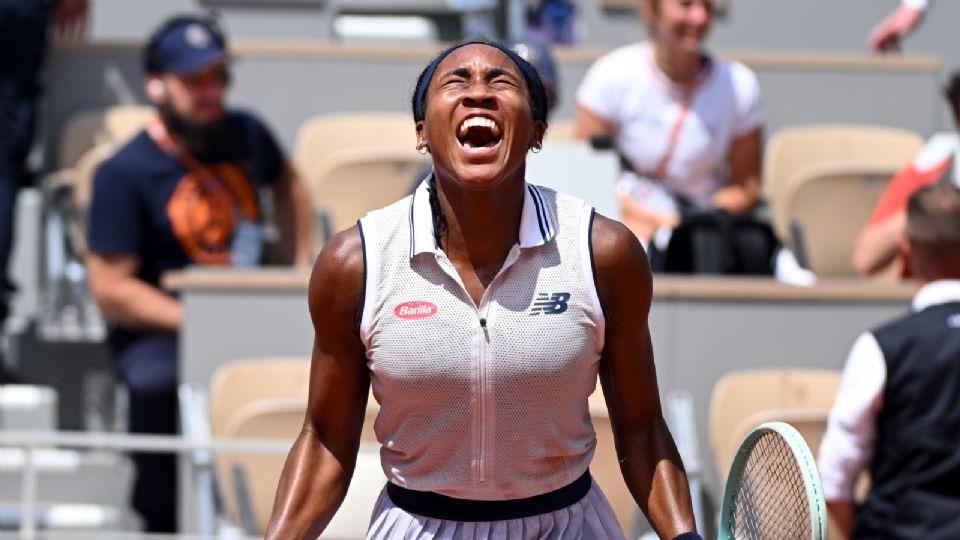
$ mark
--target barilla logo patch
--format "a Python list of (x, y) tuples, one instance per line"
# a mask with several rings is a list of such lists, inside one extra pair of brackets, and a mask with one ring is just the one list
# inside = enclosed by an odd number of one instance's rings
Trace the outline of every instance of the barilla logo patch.
[(437, 308), (433, 303), (422, 301), (410, 301), (398, 305), (394, 310), (394, 314), (401, 319), (414, 320), (429, 317), (437, 313)]

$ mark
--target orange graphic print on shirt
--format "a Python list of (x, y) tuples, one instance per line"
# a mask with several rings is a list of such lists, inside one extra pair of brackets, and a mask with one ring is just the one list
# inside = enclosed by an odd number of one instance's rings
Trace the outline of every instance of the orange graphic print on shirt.
[(229, 263), (231, 258), (231, 242), (239, 217), (256, 222), (259, 218), (256, 194), (243, 171), (234, 164), (225, 163), (210, 166), (200, 171), (190, 170), (178, 183), (167, 205), (166, 210), (175, 236), (188, 256), (197, 263), (212, 265), (224, 265)]

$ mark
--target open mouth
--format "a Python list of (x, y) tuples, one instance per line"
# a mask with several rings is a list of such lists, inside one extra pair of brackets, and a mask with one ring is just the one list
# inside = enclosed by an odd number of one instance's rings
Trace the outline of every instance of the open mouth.
[(484, 149), (490, 149), (495, 147), (502, 141), (502, 135), (500, 127), (492, 119), (476, 116), (465, 119), (459, 128), (457, 136), (458, 140), (462, 146), (469, 150)]

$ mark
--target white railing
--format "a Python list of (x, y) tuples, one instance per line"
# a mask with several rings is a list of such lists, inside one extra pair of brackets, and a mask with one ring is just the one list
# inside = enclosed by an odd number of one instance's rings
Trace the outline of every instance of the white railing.
[(21, 514), (19, 536), (21, 540), (33, 540), (37, 538), (36, 528), (37, 506), (37, 472), (34, 461), (34, 452), (52, 447), (97, 450), (130, 451), (152, 453), (174, 453), (181, 454), (198, 451), (284, 454), (290, 450), (292, 441), (278, 441), (254, 439), (230, 439), (192, 440), (174, 436), (136, 435), (116, 433), (49, 431), (0, 431), (0, 441), (5, 448), (21, 448), (24, 452), (21, 488), (20, 492)]

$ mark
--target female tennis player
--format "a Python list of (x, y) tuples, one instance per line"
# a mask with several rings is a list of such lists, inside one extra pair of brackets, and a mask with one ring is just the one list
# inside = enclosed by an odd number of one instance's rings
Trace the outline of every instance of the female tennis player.
[(611, 507), (587, 471), (596, 443), (586, 401), (600, 378), (611, 416), (623, 478), (661, 538), (697, 538), (685, 473), (661, 413), (647, 321), (651, 298), (651, 276), (645, 255), (634, 235), (621, 224), (598, 215), (582, 201), (525, 183), (526, 152), (540, 149), (546, 126), (546, 96), (536, 71), (513, 52), (490, 42), (467, 42), (443, 51), (422, 73), (412, 101), (419, 150), (432, 156), (434, 171), (411, 196), (361, 219), (358, 225), (336, 235), (318, 257), (309, 287), (309, 306), (316, 333), (306, 422), (283, 468), (267, 539), (316, 538), (333, 516), (346, 493), (354, 469), (369, 388), (381, 407), (374, 425), (388, 482), (376, 504), (367, 537), (375, 539), (425, 538), (547, 538), (624, 539)]

